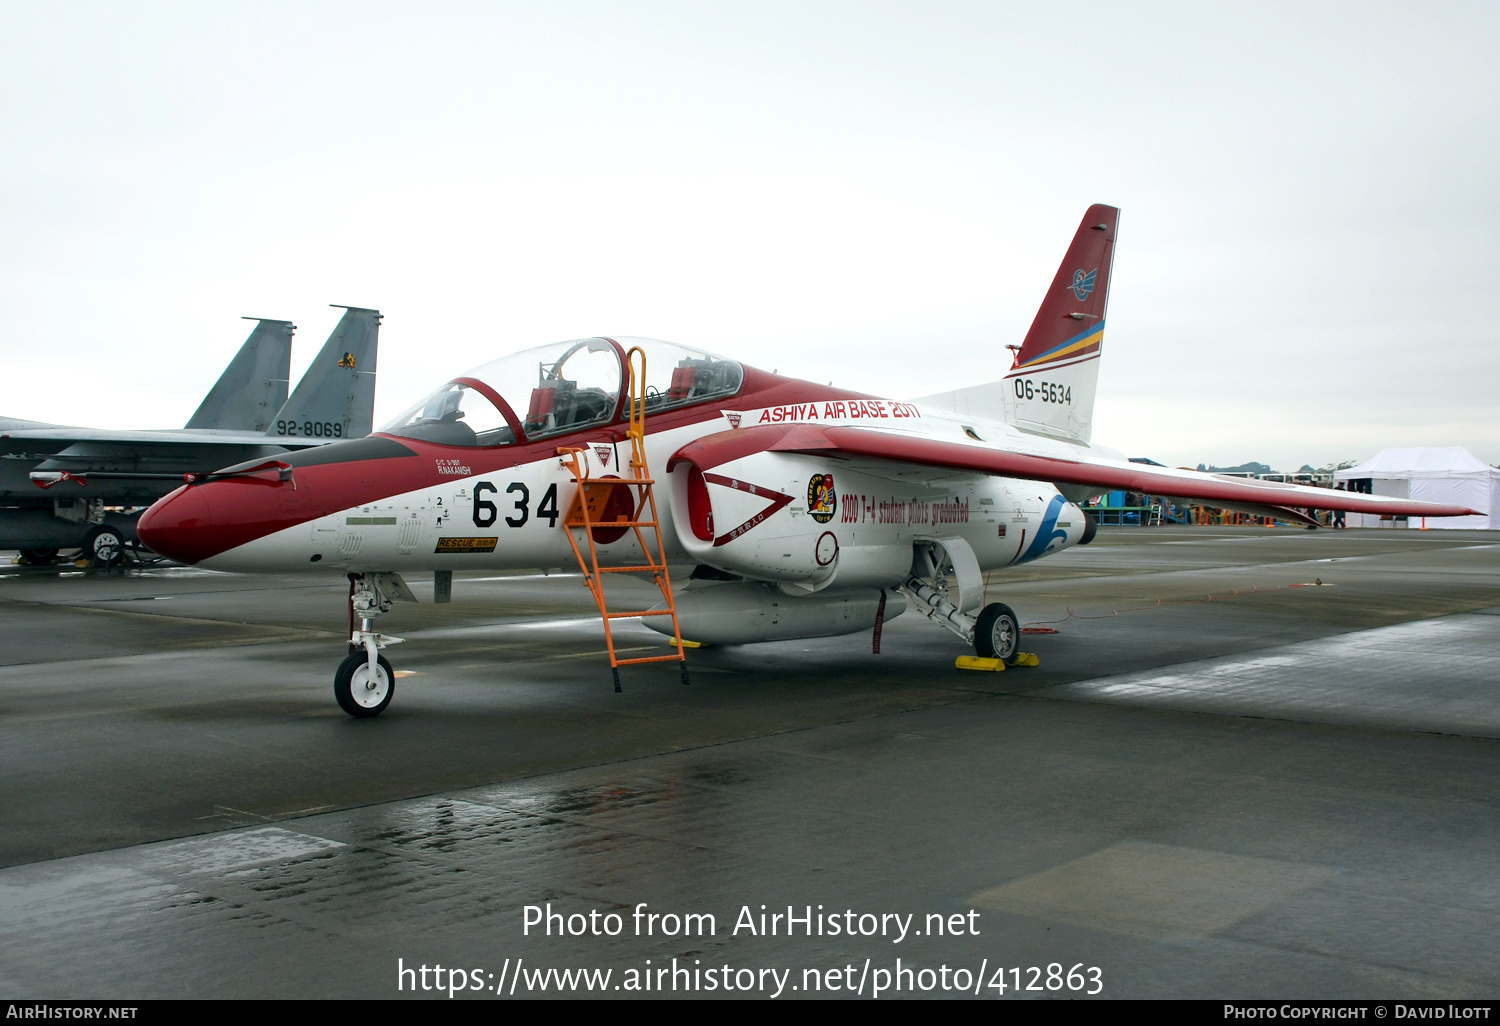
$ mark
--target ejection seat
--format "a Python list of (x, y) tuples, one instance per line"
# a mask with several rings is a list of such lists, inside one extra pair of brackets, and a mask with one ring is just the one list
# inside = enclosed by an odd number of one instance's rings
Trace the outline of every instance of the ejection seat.
[(549, 417), (553, 414), (556, 402), (557, 385), (553, 383), (537, 387), (532, 390), (524, 428), (528, 435), (546, 428)]

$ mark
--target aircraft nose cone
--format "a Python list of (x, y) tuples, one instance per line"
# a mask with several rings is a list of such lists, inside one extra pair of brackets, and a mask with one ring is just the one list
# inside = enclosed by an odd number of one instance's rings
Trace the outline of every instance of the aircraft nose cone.
[(157, 501), (138, 520), (136, 530), (141, 542), (158, 554), (183, 563), (196, 563), (222, 550), (223, 546), (216, 543), (210, 507), (201, 487), (185, 486)]

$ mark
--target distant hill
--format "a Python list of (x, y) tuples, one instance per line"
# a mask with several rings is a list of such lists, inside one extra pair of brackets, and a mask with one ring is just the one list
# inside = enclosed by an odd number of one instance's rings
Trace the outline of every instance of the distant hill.
[(1248, 462), (1238, 466), (1227, 467), (1209, 466), (1200, 463), (1196, 469), (1201, 472), (1216, 473), (1241, 473), (1264, 474), (1275, 472), (1272, 467), (1256, 462)]

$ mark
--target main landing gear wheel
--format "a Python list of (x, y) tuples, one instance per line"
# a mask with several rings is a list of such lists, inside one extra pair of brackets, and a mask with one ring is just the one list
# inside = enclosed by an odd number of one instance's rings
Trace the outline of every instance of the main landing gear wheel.
[(1013, 665), (1018, 657), (1021, 634), (1019, 622), (1014, 612), (1006, 604), (994, 603), (985, 607), (978, 616), (975, 629), (975, 647), (978, 656), (985, 658), (999, 658), (1009, 665)]
[(116, 529), (106, 526), (97, 526), (90, 531), (85, 541), (81, 554), (83, 558), (90, 560), (95, 567), (109, 567), (121, 564), (125, 557), (125, 548), (123, 538)]
[(21, 562), (25, 565), (39, 566), (50, 565), (58, 553), (58, 549), (47, 547), (40, 548), (24, 549), (20, 550)]
[(383, 655), (378, 657), (378, 669), (375, 679), (371, 681), (367, 653), (361, 650), (350, 654), (341, 664), (335, 676), (334, 693), (340, 707), (349, 715), (358, 718), (375, 717), (389, 705), (394, 693), (394, 673), (389, 662)]

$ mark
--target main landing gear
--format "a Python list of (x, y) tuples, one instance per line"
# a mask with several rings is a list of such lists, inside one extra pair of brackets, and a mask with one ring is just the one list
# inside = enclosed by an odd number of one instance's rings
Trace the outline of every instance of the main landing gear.
[(982, 658), (998, 658), (1013, 666), (1018, 659), (1021, 634), (1019, 622), (1014, 612), (1008, 606), (1001, 603), (993, 603), (983, 608), (976, 620), (973, 642), (978, 656)]
[(111, 567), (119, 565), (125, 561), (125, 544), (121, 534), (116, 528), (106, 525), (97, 525), (90, 530), (81, 549), (79, 558), (90, 561), (94, 567)]
[[(979, 658), (999, 661), (1011, 666), (1033, 659), (1020, 652), (1021, 630), (1015, 612), (1004, 603), (992, 603), (979, 608), (983, 600), (983, 581), (978, 562), (971, 548), (962, 539), (944, 539), (941, 543), (931, 542), (919, 543), (915, 548), (912, 570), (900, 589), (917, 610), (973, 646)], [(948, 588), (950, 580), (958, 584), (958, 603), (951, 600)]]
[[(394, 672), (389, 661), (378, 650), (403, 640), (372, 631), (372, 623), (376, 617), (388, 611), (397, 598), (415, 601), (415, 597), (397, 573), (349, 574), (351, 612), (350, 653), (335, 673), (334, 693), (339, 706), (349, 715), (358, 718), (369, 718), (379, 714), (389, 705), (394, 695)], [(360, 627), (353, 629), (356, 618)]]

